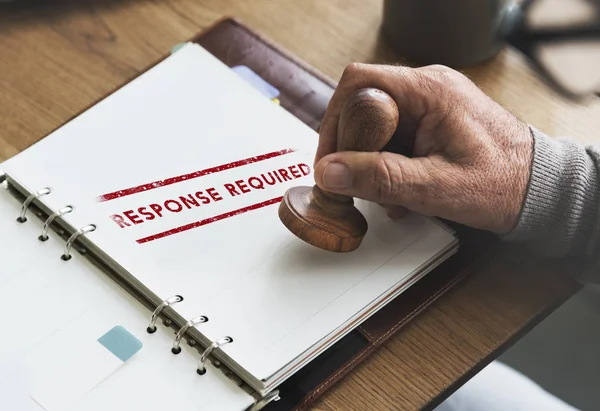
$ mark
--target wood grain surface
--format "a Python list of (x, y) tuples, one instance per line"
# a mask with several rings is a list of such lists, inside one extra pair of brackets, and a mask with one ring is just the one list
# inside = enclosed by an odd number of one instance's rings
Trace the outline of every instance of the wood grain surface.
[[(186, 40), (224, 15), (233, 15), (334, 79), (339, 78), (345, 66), (352, 62), (402, 62), (387, 46), (379, 33), (383, 0), (132, 0), (18, 1), (11, 4), (0, 4), (0, 161), (10, 157), (32, 144), (89, 104), (151, 65), (177, 43)], [(572, 281), (559, 275), (555, 263), (536, 270), (528, 270), (528, 257), (523, 250), (507, 246), (498, 254), (474, 268), (471, 276), (417, 317), (390, 342), (322, 398), (314, 408), (322, 410), (354, 409), (385, 410), (410, 410), (431, 407), (499, 354), (517, 338), (573, 294), (578, 288)], [(493, 60), (465, 71), (486, 92), (522, 119), (553, 135), (567, 135), (586, 143), (596, 142), (600, 134), (600, 101), (577, 103), (567, 101), (547, 87), (535, 74), (519, 54), (511, 50), (506, 50)], [(516, 259), (520, 267), (518, 272), (505, 270), (507, 264)]]

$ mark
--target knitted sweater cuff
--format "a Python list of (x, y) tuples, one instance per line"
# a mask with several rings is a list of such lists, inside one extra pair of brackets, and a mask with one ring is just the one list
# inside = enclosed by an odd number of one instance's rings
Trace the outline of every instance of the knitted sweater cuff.
[(550, 138), (534, 128), (530, 126), (534, 142), (533, 158), (530, 179), (520, 216), (514, 228), (502, 238), (508, 241), (524, 242), (539, 252), (552, 257), (568, 256), (573, 250), (584, 251), (587, 247), (596, 225), (597, 209), (599, 202), (599, 190), (598, 171), (596, 164), (584, 148), (571, 140)]

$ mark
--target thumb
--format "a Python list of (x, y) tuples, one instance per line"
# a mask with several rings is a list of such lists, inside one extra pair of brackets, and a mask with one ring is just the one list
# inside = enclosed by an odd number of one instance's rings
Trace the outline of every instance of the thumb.
[(428, 186), (433, 182), (422, 158), (411, 159), (401, 155), (387, 152), (338, 152), (324, 157), (316, 164), (314, 172), (316, 184), (322, 189), (334, 193), (355, 197), (374, 202), (393, 205), (400, 205), (414, 210), (420, 208), (419, 205), (424, 203), (423, 194), (429, 190)]

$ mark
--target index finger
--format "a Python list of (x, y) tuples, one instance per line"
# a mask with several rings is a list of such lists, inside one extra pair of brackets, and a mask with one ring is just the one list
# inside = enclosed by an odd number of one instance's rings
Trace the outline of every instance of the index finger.
[(351, 63), (344, 71), (327, 107), (319, 133), (319, 141), (314, 162), (315, 166), (321, 158), (336, 151), (337, 142), (338, 124), (343, 105), (352, 94), (363, 88), (377, 88), (387, 93), (396, 101), (402, 117), (406, 115), (422, 117), (426, 110), (417, 72), (413, 69), (407, 67), (356, 63)]

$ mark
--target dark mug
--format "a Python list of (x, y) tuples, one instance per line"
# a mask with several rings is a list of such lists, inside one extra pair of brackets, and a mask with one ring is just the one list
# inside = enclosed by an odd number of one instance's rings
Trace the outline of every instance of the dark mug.
[(502, 47), (507, 34), (518, 20), (520, 10), (516, 1), (512, 0), (384, 0), (384, 8), (382, 30), (387, 40), (400, 56), (416, 64), (442, 64), (456, 68), (473, 65), (492, 58)]

